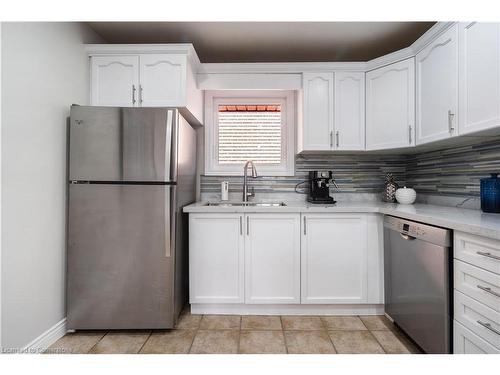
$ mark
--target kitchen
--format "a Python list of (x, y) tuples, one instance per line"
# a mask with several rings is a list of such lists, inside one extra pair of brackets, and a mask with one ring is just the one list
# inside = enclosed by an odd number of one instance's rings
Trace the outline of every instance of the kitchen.
[[(48, 134), (39, 131), (38, 141), (57, 134), (56, 152), (50, 157), (58, 171), (50, 182), (63, 198), (47, 202), (45, 209), (58, 211), (58, 220), (44, 222), (42, 235), (57, 251), (48, 258), (39, 255), (35, 229), (26, 239), (14, 221), (5, 223), (2, 256), (2, 346), (7, 352), (88, 353), (355, 354), (395, 353), (462, 354), (500, 354), (500, 181), (500, 22), (263, 23), (253, 39), (262, 41), (261, 48), (240, 47), (252, 23), (141, 22), (25, 23), (2, 23), (2, 140), (3, 162), (13, 162), (21, 136), (31, 133), (30, 112), (18, 113), (24, 91), (16, 83), (32, 69), (19, 42), (36, 49), (31, 34), (49, 39), (62, 32), (69, 38), (42, 64), (59, 66), (60, 74), (80, 91), (59, 98), (48, 89), (48, 98), (58, 106), (57, 123)], [(19, 263), (34, 253), (45, 268), (55, 291), (34, 299), (39, 289), (25, 276), (22, 282), (11, 283), (33, 266)], [(21, 216), (33, 211), (28, 202), (42, 197), (45, 192), (27, 193), (25, 205), (14, 206), (15, 185), (3, 187), (2, 209)], [(298, 41), (295, 48), (282, 48), (299, 34), (323, 42), (326, 34), (335, 36), (332, 51), (325, 52), (326, 43), (312, 49)], [(233, 35), (238, 41), (224, 49), (211, 48), (211, 43), (223, 44), (220, 35)], [(3, 165), (4, 181), (16, 178), (15, 163)], [(25, 252), (9, 252), (9, 245), (20, 239), (26, 244)], [(345, 36), (356, 29), (358, 44)], [(370, 35), (374, 48), (361, 48)], [(69, 48), (73, 48), (70, 62), (62, 63)], [(29, 316), (43, 306), (43, 318)], [(24, 92), (37, 78), (28, 75)], [(19, 328), (19, 317), (34, 323)], [(42, 163), (34, 176), (45, 171)]]

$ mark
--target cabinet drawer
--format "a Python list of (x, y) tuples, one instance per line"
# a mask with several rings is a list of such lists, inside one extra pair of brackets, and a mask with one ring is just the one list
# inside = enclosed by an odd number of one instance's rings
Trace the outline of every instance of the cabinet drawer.
[(455, 259), (454, 264), (454, 288), (467, 295), (483, 303), (489, 307), (499, 312), (500, 312), (500, 275), (490, 272)]
[(495, 273), (500, 274), (500, 241), (460, 232), (455, 232), (454, 237), (454, 253), (455, 258), (485, 269)]
[(454, 354), (496, 354), (500, 353), (500, 351), (486, 341), (482, 339), (478, 336), (455, 320), (454, 323), (453, 344), (454, 350)]
[(466, 327), (491, 344), (500, 349), (500, 313), (482, 304), (460, 292), (455, 289), (454, 298), (454, 309), (455, 319)]

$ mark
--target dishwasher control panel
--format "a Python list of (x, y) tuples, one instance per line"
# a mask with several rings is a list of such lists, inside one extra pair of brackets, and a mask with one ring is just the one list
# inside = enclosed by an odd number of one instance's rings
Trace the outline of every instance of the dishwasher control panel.
[(400, 223), (400, 232), (408, 234), (412, 236), (421, 236), (426, 234), (425, 230), (419, 226), (417, 225), (419, 224), (412, 223), (411, 225), (407, 223)]
[(443, 232), (443, 228), (433, 226), (426, 224), (386, 215), (384, 219), (384, 226), (405, 235), (421, 239), (429, 242), (436, 241), (444, 246), (451, 246), (451, 231)]

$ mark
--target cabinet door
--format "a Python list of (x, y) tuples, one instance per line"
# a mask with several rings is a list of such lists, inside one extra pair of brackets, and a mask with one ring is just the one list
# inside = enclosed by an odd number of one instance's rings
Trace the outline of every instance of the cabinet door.
[(244, 303), (244, 248), (243, 225), (243, 214), (190, 214), (189, 223), (189, 263), (190, 285), (190, 303)]
[(148, 54), (140, 56), (140, 89), (139, 96), (140, 104), (145, 107), (152, 106), (186, 106), (186, 56), (180, 55), (158, 54)]
[(303, 144), (302, 146), (303, 150), (331, 150), (333, 146), (333, 107), (334, 103), (333, 96), (333, 73), (303, 73), (303, 80), (304, 102), (303, 111), (304, 119), (302, 133)]
[(139, 56), (93, 56), (91, 59), (91, 104), (97, 106), (135, 106), (137, 103), (139, 83)]
[(365, 303), (367, 299), (367, 240), (366, 236), (367, 230), (366, 219), (363, 215), (349, 214), (306, 214), (302, 216), (301, 267), (301, 302), (305, 304)]
[(300, 214), (272, 214), (267, 213), (263, 214), (246, 214), (245, 259), (245, 302), (262, 304), (271, 303), (300, 303)]
[(457, 130), (458, 92), (458, 25), (454, 25), (416, 55), (417, 75), (417, 144), (422, 144), (451, 137), (458, 134)]
[(339, 72), (335, 74), (335, 107), (334, 105), (335, 117), (334, 127), (335, 133), (335, 149), (342, 150), (365, 150), (365, 73), (359, 72)]
[(460, 99), (459, 114), (459, 134), (466, 134), (496, 127), (500, 127), (500, 23), (473, 23), (459, 23), (459, 57), (460, 61), (459, 86)]
[(366, 73), (366, 150), (372, 150), (414, 146), (414, 140), (415, 104), (414, 59), (410, 58)]

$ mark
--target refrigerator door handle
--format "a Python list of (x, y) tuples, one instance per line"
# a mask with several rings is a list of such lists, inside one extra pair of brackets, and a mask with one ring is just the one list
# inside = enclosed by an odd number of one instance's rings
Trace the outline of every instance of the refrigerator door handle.
[(165, 258), (171, 258), (172, 240), (172, 231), (171, 233), (173, 219), (172, 217), (172, 213), (171, 209), (172, 205), (172, 195), (170, 187), (166, 187), (165, 194), (165, 210), (164, 214), (165, 220)]
[(171, 170), (172, 148), (172, 143), (173, 119), (172, 112), (170, 109), (167, 113), (166, 131), (165, 150), (165, 180), (171, 180)]

